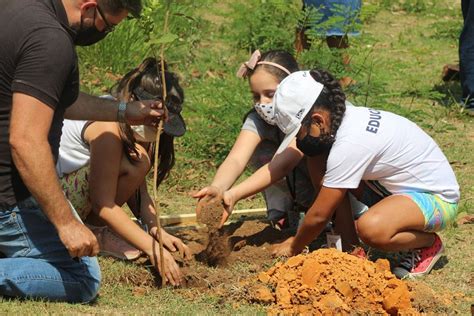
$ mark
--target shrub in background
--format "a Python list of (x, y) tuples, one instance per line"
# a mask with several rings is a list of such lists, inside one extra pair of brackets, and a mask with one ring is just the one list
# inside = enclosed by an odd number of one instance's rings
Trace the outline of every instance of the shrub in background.
[(296, 26), (301, 14), (301, 1), (281, 0), (256, 0), (252, 1), (236, 1), (230, 5), (233, 7), (231, 11), (232, 21), (226, 30), (229, 34), (229, 39), (236, 47), (250, 51), (257, 49), (264, 51), (277, 48), (292, 51), (294, 41)]

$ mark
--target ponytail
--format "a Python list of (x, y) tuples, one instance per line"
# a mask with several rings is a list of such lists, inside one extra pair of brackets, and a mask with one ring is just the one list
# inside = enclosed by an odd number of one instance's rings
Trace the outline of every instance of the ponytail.
[(336, 134), (342, 122), (346, 108), (345, 103), (346, 97), (338, 81), (326, 70), (314, 69), (310, 71), (310, 75), (318, 82), (324, 85), (324, 87), (321, 93), (315, 102), (312, 109), (306, 118), (310, 117), (313, 111), (319, 109), (324, 109), (330, 113), (331, 126), (329, 132), (321, 136), (321, 141), (329, 145), (333, 144), (335, 140)]

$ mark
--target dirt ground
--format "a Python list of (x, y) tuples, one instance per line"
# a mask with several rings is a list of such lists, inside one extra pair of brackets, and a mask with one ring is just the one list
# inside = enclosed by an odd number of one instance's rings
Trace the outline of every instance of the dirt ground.
[[(221, 233), (228, 246), (227, 250), (221, 253), (226, 255), (211, 265), (207, 257), (206, 249), (209, 243), (209, 229), (204, 226), (175, 230), (175, 234), (188, 244), (196, 259), (183, 264), (183, 271), (186, 276), (186, 286), (176, 290), (179, 294), (192, 300), (203, 293), (211, 294), (220, 298), (223, 302), (250, 303), (265, 305), (271, 314), (283, 311), (291, 313), (320, 313), (330, 310), (338, 310), (342, 312), (357, 311), (363, 313), (395, 314), (400, 313), (443, 313), (448, 311), (450, 302), (449, 293), (437, 294), (427, 285), (419, 281), (399, 281), (389, 272), (390, 263), (384, 259), (374, 262), (330, 249), (321, 249), (309, 254), (297, 256), (286, 261), (273, 258), (271, 254), (271, 244), (290, 236), (291, 232), (278, 231), (262, 220), (248, 220), (236, 222), (224, 227)], [(154, 283), (148, 276), (148, 282), (141, 281), (141, 285)]]

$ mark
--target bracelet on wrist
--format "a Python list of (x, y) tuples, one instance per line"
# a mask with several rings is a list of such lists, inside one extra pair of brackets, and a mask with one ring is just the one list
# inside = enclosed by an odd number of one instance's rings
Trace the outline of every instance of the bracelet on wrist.
[(126, 113), (127, 103), (124, 101), (120, 101), (119, 106), (118, 104), (117, 121), (121, 123), (126, 123)]

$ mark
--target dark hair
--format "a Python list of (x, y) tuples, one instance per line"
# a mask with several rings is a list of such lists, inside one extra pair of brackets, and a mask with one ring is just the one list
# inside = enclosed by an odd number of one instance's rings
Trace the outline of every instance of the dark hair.
[(125, 10), (129, 12), (133, 17), (138, 18), (140, 17), (140, 14), (142, 9), (142, 5), (141, 0), (98, 0), (99, 3), (104, 6), (107, 11), (113, 14), (117, 14), (121, 12), (119, 11)]
[[(289, 53), (283, 50), (273, 50), (265, 52), (261, 56), (260, 61), (272, 62), (277, 64), (287, 69), (291, 73), (298, 71), (299, 67), (295, 58)], [(256, 66), (254, 70), (250, 72), (248, 77), (250, 78), (257, 69), (263, 69), (269, 73), (273, 75), (281, 82), (284, 78), (288, 76), (288, 73), (278, 68), (271, 65), (261, 64)]]
[[(133, 98), (137, 99), (133, 91), (140, 88), (157, 99), (162, 99), (163, 92), (162, 87), (160, 61), (150, 57), (146, 59), (136, 68), (125, 75), (112, 90), (111, 94), (120, 99), (128, 102)], [(159, 158), (157, 186), (167, 177), (175, 162), (174, 143), (174, 137), (164, 133), (160, 137), (160, 144), (158, 156)], [(168, 71), (166, 64), (165, 66), (165, 79), (167, 91), (167, 99), (164, 103), (168, 103), (169, 99), (173, 97), (173, 102), (184, 103), (184, 95), (183, 90), (179, 84), (178, 76)], [(138, 155), (135, 145), (136, 140), (131, 127), (127, 124), (120, 123), (121, 136), (126, 157), (133, 163), (134, 159), (132, 153)], [(148, 152), (152, 163), (154, 162), (154, 146), (150, 145)]]
[(318, 82), (324, 85), (324, 87), (321, 93), (316, 100), (312, 108), (303, 120), (302, 125), (308, 125), (311, 121), (311, 115), (315, 110), (324, 109), (330, 113), (330, 131), (327, 133), (321, 134), (321, 142), (325, 144), (330, 145), (334, 143), (337, 131), (343, 119), (346, 108), (345, 103), (346, 97), (338, 81), (326, 70), (314, 69), (310, 71), (310, 75)]

